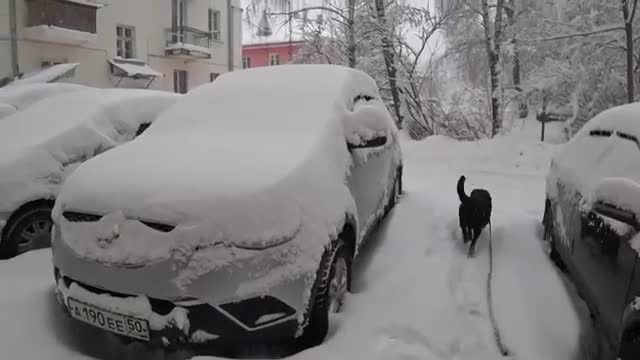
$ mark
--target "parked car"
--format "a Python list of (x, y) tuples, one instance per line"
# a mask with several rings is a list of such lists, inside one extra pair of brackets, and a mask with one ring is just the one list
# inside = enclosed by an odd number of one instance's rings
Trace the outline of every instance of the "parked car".
[(553, 159), (547, 180), (544, 222), (545, 228), (545, 239), (550, 243), (550, 256), (562, 268), (567, 270), (588, 305), (596, 324), (606, 341), (606, 349), (612, 359), (619, 355), (622, 360), (640, 359), (640, 267), (638, 263), (638, 251), (640, 247), (638, 216), (640, 212), (640, 122), (640, 104), (636, 103), (613, 108), (603, 112), (587, 123), (575, 136)]
[(162, 92), (146, 90), (106, 90), (84, 87), (83, 91), (74, 91), (48, 97), (0, 121), (0, 155), (0, 233), (0, 258), (9, 258), (29, 250), (49, 246), (52, 223), (50, 213), (59, 190), (66, 177), (82, 162), (134, 138), (137, 132), (144, 130), (162, 111), (170, 106), (180, 96)]
[(36, 83), (30, 84), (13, 85), (0, 88), (0, 120), (18, 111), (23, 110), (36, 103), (49, 97), (65, 93), (91, 89), (82, 85), (62, 83)]
[(372, 78), (357, 70), (332, 65), (289, 65), (231, 72), (188, 93), (137, 140), (82, 164), (68, 179), (55, 205), (53, 245), (58, 298), (74, 318), (131, 339), (161, 346), (194, 347), (290, 341), (309, 347), (321, 343), (327, 334), (329, 313), (339, 311), (350, 285), (351, 264), (365, 238), (396, 203), (401, 190), (402, 158), (395, 126)]

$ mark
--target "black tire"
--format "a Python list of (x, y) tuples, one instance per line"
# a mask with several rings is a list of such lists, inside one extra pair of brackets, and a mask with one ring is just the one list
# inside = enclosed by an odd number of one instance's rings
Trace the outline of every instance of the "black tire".
[(544, 240), (547, 244), (549, 248), (548, 255), (551, 260), (558, 269), (566, 273), (566, 267), (558, 252), (556, 248), (555, 237), (555, 231), (552, 219), (553, 219), (550, 208), (545, 212), (544, 223)]
[(399, 198), (402, 193), (402, 185), (401, 170), (398, 170), (394, 179), (392, 190), (392, 194), (389, 197), (388, 201), (385, 207), (385, 214), (388, 214), (395, 206), (398, 202)]
[(640, 323), (637, 323), (627, 326), (623, 332), (621, 337), (619, 359), (622, 360), (633, 360), (640, 359)]
[(51, 214), (52, 206), (47, 203), (38, 203), (38, 204), (21, 208), (11, 216), (3, 232), (2, 240), (0, 244), (0, 259), (8, 259), (31, 250), (49, 247), (51, 244), (51, 229), (53, 225)]
[[(307, 326), (304, 328), (303, 333), (296, 341), (301, 350), (319, 345), (323, 342), (327, 335), (329, 327), (329, 313), (336, 310), (332, 308), (331, 289), (332, 283), (335, 281), (337, 265), (343, 260), (346, 267), (346, 291), (349, 291), (351, 280), (351, 252), (341, 239), (333, 242), (331, 248), (325, 251), (318, 274), (315, 294), (310, 301)], [(339, 312), (340, 306), (335, 312)]]

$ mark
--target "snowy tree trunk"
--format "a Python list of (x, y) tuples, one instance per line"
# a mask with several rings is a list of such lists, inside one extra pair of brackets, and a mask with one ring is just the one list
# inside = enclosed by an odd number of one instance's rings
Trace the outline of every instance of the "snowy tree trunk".
[(500, 80), (501, 76), (500, 55), (500, 46), (502, 30), (502, 19), (504, 4), (504, 0), (497, 0), (495, 16), (495, 21), (493, 25), (490, 17), (488, 0), (482, 0), (482, 13), (485, 36), (486, 48), (490, 71), (491, 105), (492, 127), (492, 137), (500, 133), (503, 121), (502, 117), (501, 94)]
[[(516, 17), (515, 0), (511, 0), (505, 8), (505, 14), (508, 20), (508, 23), (514, 34), (512, 40), (511, 40), (513, 47), (512, 79), (514, 87), (518, 92), (522, 92), (521, 83), (521, 65), (519, 44), (516, 39), (515, 33)], [(526, 117), (522, 116), (528, 112), (528, 108), (526, 102), (520, 101), (518, 103), (518, 108), (521, 118)]]
[(397, 71), (393, 49), (393, 44), (388, 32), (393, 30), (389, 29), (387, 22), (384, 0), (375, 0), (376, 12), (378, 24), (381, 29), (381, 38), (383, 54), (388, 80), (393, 103), (393, 107), (396, 118), (396, 123), (399, 128), (402, 128), (403, 118), (401, 110), (401, 106), (399, 93), (397, 85)]
[[(626, 55), (627, 97), (628, 104), (634, 102), (635, 95), (634, 92), (634, 62), (633, 41), (634, 43), (633, 34), (633, 19), (635, 15), (638, 0), (622, 0), (622, 12), (625, 23), (626, 49)], [(631, 11), (630, 8), (629, 2), (633, 2)]]
[(348, 66), (351, 68), (355, 68), (357, 63), (356, 50), (357, 49), (355, 36), (355, 14), (356, 0), (348, 0), (348, 23), (347, 27), (348, 35), (347, 33), (348, 41), (347, 49), (348, 59)]

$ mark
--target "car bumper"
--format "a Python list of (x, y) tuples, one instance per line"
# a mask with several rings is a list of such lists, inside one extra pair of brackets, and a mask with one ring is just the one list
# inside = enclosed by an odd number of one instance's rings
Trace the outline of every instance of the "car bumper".
[[(69, 311), (68, 296), (101, 309), (113, 311), (112, 304), (117, 304), (118, 312), (150, 321), (150, 343), (168, 347), (193, 347), (204, 343), (226, 345), (253, 343), (258, 344), (272, 343), (295, 337), (305, 318), (310, 287), (308, 274), (295, 274), (265, 289), (255, 288), (250, 284), (265, 273), (248, 268), (248, 263), (233, 264), (234, 269), (224, 268), (202, 275), (183, 289), (174, 281), (179, 272), (166, 262), (131, 268), (111, 267), (79, 257), (61, 241), (58, 230), (54, 228), (53, 245), (53, 260), (55, 271), (57, 296), (60, 303)], [(168, 317), (177, 309), (187, 314), (187, 318), (177, 321)], [(131, 300), (139, 301), (137, 305), (130, 305)], [(141, 308), (147, 309), (141, 313)]]
[[(106, 308), (99, 303), (103, 301), (112, 301), (123, 313), (149, 320), (149, 341), (126, 337), (127, 340), (145, 342), (157, 347), (184, 348), (192, 348), (200, 346), (234, 346), (248, 343), (255, 344), (269, 344), (293, 339), (299, 327), (296, 310), (275, 297), (269, 296), (248, 298), (238, 302), (219, 305), (213, 305), (196, 301), (177, 302), (145, 297), (151, 312), (146, 316), (138, 314), (132, 315), (126, 305), (130, 299), (140, 299), (139, 296), (129, 295), (106, 290), (79, 282), (63, 274), (55, 267), (56, 287), (56, 297), (67, 313), (69, 313), (68, 297), (76, 298), (77, 291), (73, 295), (71, 289), (81, 288), (83, 294), (89, 293), (103, 300), (95, 303), (84, 295), (83, 302), (101, 309)], [(178, 321), (173, 321), (172, 316), (177, 309), (186, 316)], [(160, 328), (156, 324), (162, 318), (167, 319)], [(260, 320), (258, 327), (253, 325)]]

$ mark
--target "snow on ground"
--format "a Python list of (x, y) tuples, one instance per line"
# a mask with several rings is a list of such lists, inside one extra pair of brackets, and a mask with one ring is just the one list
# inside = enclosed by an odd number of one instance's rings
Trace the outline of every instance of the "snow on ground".
[[(496, 347), (488, 314), (486, 283), (488, 267), (488, 232), (479, 240), (475, 257), (468, 260), (457, 225), (457, 199), (455, 188), (458, 175), (467, 175), (467, 193), (475, 187), (484, 187), (493, 194), (494, 306), (498, 326), (505, 344), (518, 360), (549, 360), (586, 359), (581, 354), (581, 318), (566, 281), (551, 265), (540, 242), (541, 222), (544, 200), (544, 179), (555, 145), (542, 144), (516, 137), (505, 137), (473, 143), (461, 143), (442, 137), (433, 137), (421, 142), (405, 142), (405, 193), (400, 203), (373, 237), (354, 268), (353, 294), (348, 298), (343, 314), (335, 316), (336, 323), (324, 344), (292, 356), (291, 360), (360, 359), (480, 360), (501, 358)], [(0, 286), (7, 289), (0, 298), (0, 323), (12, 328), (1, 331), (0, 346), (8, 357), (61, 359), (84, 358), (80, 353), (103, 358), (124, 359), (162, 358), (157, 350), (154, 354), (142, 351), (139, 347), (115, 349), (113, 341), (105, 343), (92, 328), (73, 326), (60, 314), (53, 298), (50, 253), (44, 250), (0, 264)]]

